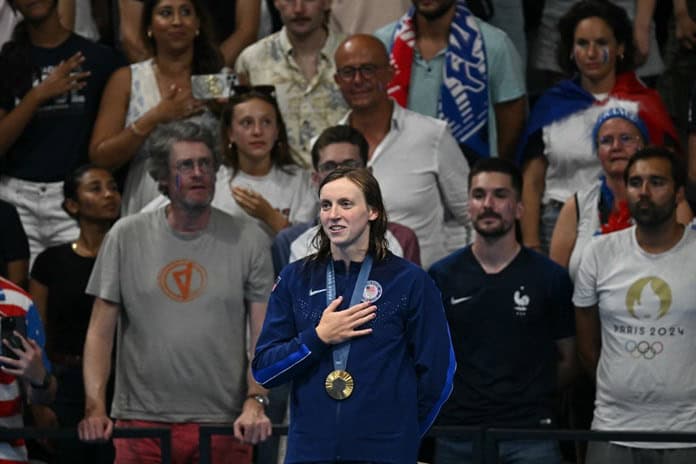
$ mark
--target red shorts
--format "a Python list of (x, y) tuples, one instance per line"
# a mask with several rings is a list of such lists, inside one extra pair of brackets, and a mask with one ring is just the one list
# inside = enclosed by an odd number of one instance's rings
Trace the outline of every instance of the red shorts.
[[(121, 428), (131, 427), (136, 428), (154, 427), (161, 428), (167, 428), (171, 429), (172, 453), (172, 464), (195, 464), (199, 462), (199, 423), (186, 423), (176, 424), (161, 422), (134, 420), (117, 420), (115, 426)], [(113, 439), (116, 453), (115, 464), (159, 464), (161, 460), (161, 450), (158, 438), (140, 438), (136, 439)], [(253, 452), (251, 445), (242, 443), (232, 436), (213, 435), (211, 442), (212, 464), (230, 463), (239, 464), (251, 464)]]

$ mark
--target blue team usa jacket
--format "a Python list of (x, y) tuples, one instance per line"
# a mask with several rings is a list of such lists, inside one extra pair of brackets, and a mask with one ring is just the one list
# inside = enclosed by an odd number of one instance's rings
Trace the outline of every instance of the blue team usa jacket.
[[(252, 366), (255, 379), (265, 387), (272, 387), (292, 380), (291, 413), (286, 463), (342, 460), (353, 461), (375, 461), (387, 463), (415, 463), (420, 439), (430, 426), (452, 391), (452, 382), (456, 365), (448, 328), (439, 290), (423, 270), (409, 262), (390, 254), (385, 259), (374, 263), (362, 297), (377, 305), (377, 317), (367, 324), (374, 332), (352, 341), (346, 369), (356, 381), (352, 395), (344, 400), (335, 400), (328, 395), (324, 387), (326, 377), (333, 369), (332, 346), (324, 344), (314, 331), (326, 306), (326, 263), (300, 260), (287, 266), (281, 273), (269, 301), (268, 310)], [(347, 270), (343, 262), (335, 262), (336, 295), (343, 295), (342, 309), (347, 309), (361, 263), (352, 263)]]

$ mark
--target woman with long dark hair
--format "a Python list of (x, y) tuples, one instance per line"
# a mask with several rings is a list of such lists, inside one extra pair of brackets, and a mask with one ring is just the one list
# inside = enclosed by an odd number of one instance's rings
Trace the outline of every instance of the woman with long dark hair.
[(189, 118), (211, 128), (217, 127), (217, 121), (202, 101), (194, 99), (191, 88), (191, 75), (218, 73), (223, 65), (219, 53), (211, 41), (208, 14), (200, 0), (145, 0), (143, 7), (142, 35), (153, 51), (153, 58), (118, 69), (107, 84), (90, 143), (90, 157), (95, 164), (110, 169), (116, 169), (130, 163), (124, 189), (122, 211), (124, 215), (135, 213), (158, 195), (157, 186), (149, 176), (145, 164), (148, 156), (144, 143), (152, 131), (159, 125), (176, 120)]

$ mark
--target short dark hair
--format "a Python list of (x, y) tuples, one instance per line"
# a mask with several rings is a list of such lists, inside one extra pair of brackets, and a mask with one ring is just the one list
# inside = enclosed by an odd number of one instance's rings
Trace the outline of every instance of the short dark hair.
[(649, 159), (661, 159), (666, 160), (670, 163), (671, 171), (671, 175), (675, 185), (675, 190), (685, 186), (686, 182), (686, 168), (682, 159), (678, 158), (674, 152), (666, 148), (657, 146), (649, 146), (637, 151), (629, 161), (624, 172), (624, 182), (627, 183), (629, 178), (629, 172), (634, 165), (639, 161)]
[(369, 149), (368, 143), (361, 132), (348, 125), (338, 125), (326, 128), (319, 136), (313, 145), (311, 150), (312, 164), (315, 171), (318, 171), (320, 151), (331, 144), (342, 143), (348, 143), (358, 147), (360, 156), (363, 166), (367, 166)]
[(107, 172), (113, 178), (112, 174), (106, 169), (91, 163), (87, 163), (79, 166), (71, 172), (66, 175), (63, 182), (63, 201), (61, 204), (62, 209), (71, 217), (75, 219), (79, 219), (78, 216), (71, 213), (66, 206), (67, 199), (77, 202), (79, 201), (78, 194), (78, 190), (82, 182), (82, 177), (89, 171), (95, 170)]
[(521, 200), (523, 185), (523, 179), (520, 169), (513, 163), (504, 159), (496, 157), (490, 158), (482, 158), (475, 163), (471, 169), (468, 176), (468, 187), (471, 188), (473, 177), (481, 173), (488, 172), (495, 172), (505, 174), (509, 176), (511, 180), (512, 187), (516, 194), (519, 200)]
[[(358, 187), (362, 192), (368, 206), (372, 208), (378, 213), (378, 217), (370, 223), (369, 246), (368, 251), (374, 257), (375, 261), (383, 260), (388, 255), (388, 247), (386, 237), (388, 219), (378, 182), (368, 169), (362, 168), (349, 168), (339, 167), (327, 175), (319, 186), (319, 194), (326, 184), (342, 178), (346, 178)], [(310, 259), (323, 261), (330, 258), (331, 254), (330, 247), (330, 241), (321, 225), (311, 243), (318, 251), (309, 257)]]
[(612, 30), (617, 43), (624, 47), (623, 58), (618, 57), (616, 64), (616, 74), (634, 69), (634, 63), (635, 47), (633, 41), (633, 29), (632, 22), (624, 9), (608, 1), (594, 0), (583, 0), (574, 4), (560, 19), (558, 25), (558, 30), (560, 34), (560, 41), (557, 51), (557, 61), (562, 70), (570, 76), (579, 70), (571, 56), (574, 45), (575, 32), (578, 24), (588, 18), (597, 17), (605, 21)]

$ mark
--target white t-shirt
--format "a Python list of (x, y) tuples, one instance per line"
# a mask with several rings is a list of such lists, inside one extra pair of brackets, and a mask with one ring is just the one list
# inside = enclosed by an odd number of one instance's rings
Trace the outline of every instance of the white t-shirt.
[[(696, 274), (696, 231), (687, 228), (681, 240), (672, 249), (660, 254), (649, 254), (639, 246), (635, 237), (635, 226), (599, 237), (589, 243), (584, 253), (576, 279), (573, 300), (576, 307), (583, 308), (599, 305), (602, 344), (597, 373), (596, 400), (592, 428), (596, 430), (627, 430), (696, 432), (696, 286), (693, 279)], [(692, 444), (666, 443), (622, 443), (627, 446), (642, 448), (672, 448), (696, 446)]]
[[(281, 169), (274, 165), (268, 174), (261, 176), (252, 176), (239, 170), (233, 178), (231, 169), (223, 165), (217, 174), (216, 192), (211, 205), (232, 215), (246, 215), (231, 194), (231, 188), (237, 186), (250, 189), (261, 194), (273, 208), (281, 212), (293, 224), (313, 221), (318, 211), (318, 197), (316, 191), (311, 182), (311, 174), (306, 170), (298, 166), (287, 166)], [(260, 226), (270, 234), (268, 227), (259, 220)]]

